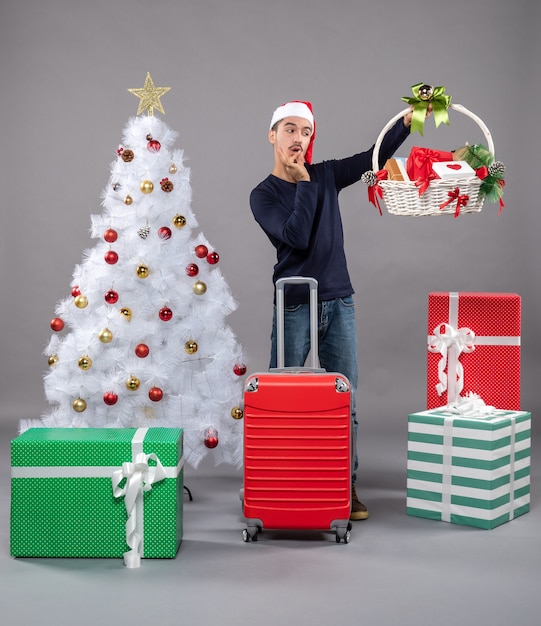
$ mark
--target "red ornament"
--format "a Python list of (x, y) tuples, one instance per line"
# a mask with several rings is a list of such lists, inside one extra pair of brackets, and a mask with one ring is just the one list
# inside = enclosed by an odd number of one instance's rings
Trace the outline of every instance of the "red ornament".
[(111, 392), (108, 392), (104, 393), (103, 398), (104, 403), (110, 406), (112, 406), (116, 404), (118, 400), (118, 396), (115, 393)]
[(119, 297), (118, 293), (111, 289), (106, 292), (105, 291), (104, 297), (105, 301), (109, 304), (114, 304), (118, 301)]
[(81, 294), (81, 292), (78, 286), (74, 286), (71, 291), (71, 295), (74, 297), (76, 297)]
[(124, 149), (122, 146), (119, 146), (119, 147), (116, 152), (119, 157), (122, 153)]
[(206, 258), (208, 263), (212, 265), (217, 264), (219, 260), (219, 255), (215, 251), (209, 253)]
[(156, 153), (160, 151), (161, 147), (161, 145), (159, 141), (151, 139), (147, 144), (147, 147), (150, 152), (152, 152)]
[(206, 245), (200, 244), (195, 247), (195, 253), (198, 258), (205, 258), (208, 253), (208, 249)]
[(62, 331), (64, 327), (64, 323), (62, 319), (58, 318), (55, 318), (51, 320), (50, 325), (51, 329), (56, 332), (58, 332)]
[(159, 316), (162, 321), (169, 321), (173, 318), (173, 313), (171, 309), (167, 307), (163, 307), (159, 312)]
[(158, 230), (158, 236), (163, 240), (167, 240), (171, 238), (172, 232), (170, 228), (163, 226), (165, 227), (160, 227)]
[(109, 250), (104, 256), (105, 262), (111, 265), (116, 264), (118, 261), (118, 255), (115, 251)]
[(235, 364), (233, 370), (234, 368), (234, 373), (238, 376), (242, 376), (246, 373), (247, 369), (246, 365), (244, 364)]
[(135, 347), (135, 353), (139, 358), (143, 358), (147, 357), (150, 351), (149, 347), (146, 344), (143, 343), (139, 344)]
[(207, 448), (211, 449), (216, 448), (219, 442), (217, 429), (210, 427), (205, 430), (204, 439), (204, 443)]
[(154, 387), (149, 390), (148, 395), (151, 401), (156, 402), (160, 401), (163, 397), (163, 391), (158, 387)]
[(118, 238), (118, 234), (115, 230), (111, 229), (107, 229), (104, 233), (103, 237), (106, 242), (111, 243), (115, 242)]
[(186, 274), (189, 276), (193, 277), (197, 275), (199, 271), (197, 264), (192, 263), (186, 266)]

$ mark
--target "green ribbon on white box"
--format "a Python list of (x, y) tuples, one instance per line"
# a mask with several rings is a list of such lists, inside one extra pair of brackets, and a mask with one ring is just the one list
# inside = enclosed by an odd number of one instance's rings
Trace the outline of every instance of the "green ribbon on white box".
[[(144, 503), (143, 493), (151, 490), (154, 484), (166, 478), (177, 478), (184, 464), (184, 457), (181, 458), (176, 466), (164, 467), (154, 452), (146, 455), (143, 451), (143, 444), (148, 428), (137, 428), (131, 442), (132, 461), (124, 462), (120, 468), (108, 466), (18, 466), (12, 467), (12, 478), (111, 478), (114, 497), (123, 497), (128, 517), (126, 524), (126, 543), (131, 549), (124, 553), (124, 562), (127, 568), (136, 568), (140, 566), (141, 555), (143, 551)], [(154, 461), (157, 465), (149, 465), (150, 460)], [(125, 480), (124, 486), (119, 485)]]
[[(410, 415), (408, 430), (408, 472), (407, 505), (409, 514), (443, 521), (490, 528), (521, 515), (529, 510), (530, 460), (530, 413), (523, 411), (505, 411), (486, 406), (478, 396), (471, 394), (456, 403)], [(491, 426), (486, 428), (480, 424), (491, 421)]]

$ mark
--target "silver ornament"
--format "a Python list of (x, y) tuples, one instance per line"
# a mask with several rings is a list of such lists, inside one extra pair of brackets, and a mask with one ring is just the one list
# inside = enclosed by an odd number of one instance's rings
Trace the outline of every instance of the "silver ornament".
[(146, 239), (150, 233), (150, 227), (147, 225), (138, 230), (138, 234), (142, 239)]

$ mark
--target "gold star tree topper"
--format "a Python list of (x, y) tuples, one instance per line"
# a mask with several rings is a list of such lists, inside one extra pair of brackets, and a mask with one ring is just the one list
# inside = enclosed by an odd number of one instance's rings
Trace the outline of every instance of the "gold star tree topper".
[(163, 114), (165, 114), (160, 98), (172, 88), (170, 87), (155, 87), (149, 71), (147, 74), (143, 88), (136, 88), (128, 89), (129, 92), (137, 96), (140, 100), (137, 115), (139, 115), (148, 109), (148, 116), (154, 116), (154, 109), (156, 109)]

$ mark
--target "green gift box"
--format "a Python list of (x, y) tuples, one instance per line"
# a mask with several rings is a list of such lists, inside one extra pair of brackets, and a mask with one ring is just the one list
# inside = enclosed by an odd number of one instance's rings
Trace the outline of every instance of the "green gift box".
[(530, 511), (530, 472), (531, 412), (494, 410), (492, 414), (481, 417), (465, 417), (441, 407), (408, 415), (407, 491), (407, 515), (488, 529), (492, 529)]
[(175, 558), (182, 538), (183, 478), (183, 430), (177, 428), (33, 428), (24, 432), (11, 442), (11, 555), (19, 557), (97, 557), (106, 558), (123, 557), (127, 567), (138, 567), (140, 558)]

